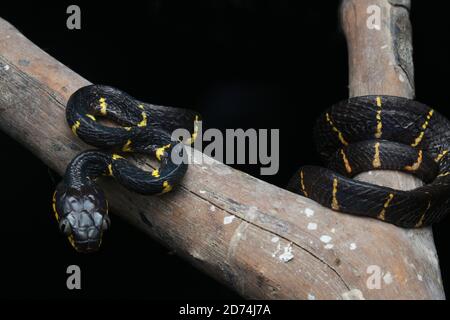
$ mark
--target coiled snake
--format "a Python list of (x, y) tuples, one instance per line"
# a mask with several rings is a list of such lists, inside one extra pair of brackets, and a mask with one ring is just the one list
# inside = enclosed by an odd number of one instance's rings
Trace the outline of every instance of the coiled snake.
[[(404, 98), (389, 96), (363, 96), (349, 99), (332, 106), (319, 118), (315, 128), (315, 139), (319, 154), (328, 167), (304, 166), (292, 177), (288, 188), (336, 211), (379, 219), (406, 228), (427, 226), (442, 219), (450, 209), (450, 122), (436, 111), (418, 102)], [(402, 191), (355, 180), (351, 178), (359, 173), (374, 169), (401, 170), (415, 175), (424, 181), (427, 185), (408, 191)]]
[[(189, 143), (195, 140), (199, 115), (190, 110), (168, 107), (158, 106), (141, 102), (119, 90), (108, 86), (92, 85), (81, 88), (70, 96), (66, 109), (66, 118), (72, 132), (86, 143), (105, 150), (88, 150), (77, 155), (70, 163), (61, 182), (57, 187), (53, 197), (53, 209), (61, 231), (68, 237), (70, 243), (77, 251), (88, 252), (96, 250), (100, 247), (103, 233), (109, 226), (108, 203), (101, 188), (96, 184), (95, 179), (101, 175), (112, 176), (125, 187), (140, 194), (154, 194), (168, 192), (181, 180), (187, 169), (183, 143), (172, 139), (171, 134), (175, 129), (184, 128), (192, 133)], [(121, 155), (129, 152), (153, 155), (160, 163), (160, 168), (147, 172), (135, 166)], [(98, 122), (96, 117), (103, 117), (114, 122), (120, 126), (108, 126)]]

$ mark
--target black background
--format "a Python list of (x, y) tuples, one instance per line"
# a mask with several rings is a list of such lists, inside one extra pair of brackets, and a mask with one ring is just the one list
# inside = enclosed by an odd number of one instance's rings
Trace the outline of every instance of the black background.
[[(10, 22), (26, 36), (51, 55), (92, 82), (113, 85), (144, 101), (159, 104), (193, 108), (202, 113), (206, 127), (223, 128), (280, 128), (280, 170), (277, 175), (259, 177), (283, 188), (291, 175), (301, 164), (318, 164), (311, 133), (315, 117), (327, 106), (347, 96), (347, 60), (345, 40), (339, 28), (338, 1), (249, 0), (155, 1), (79, 3), (82, 13), (82, 29), (70, 31), (66, 27), (66, 2), (55, 3), (4, 1), (0, 5), (0, 16)], [(97, 254), (83, 255), (75, 253), (59, 233), (51, 212), (50, 199), (58, 177), (28, 151), (0, 132), (1, 204), (1, 231), (0, 296), (44, 298), (55, 297), (96, 297), (174, 299), (240, 298), (235, 293), (195, 269), (174, 255), (169, 250), (136, 231), (118, 217), (113, 216), (113, 227), (105, 238), (102, 250)], [(445, 10), (440, 10), (425, 1), (413, 1), (412, 17), (417, 98), (450, 117), (448, 79), (450, 68), (447, 36), (449, 29)], [(449, 219), (433, 228), (447, 293), (450, 284), (449, 235), (446, 231), (450, 223)], [(71, 264), (80, 265), (82, 272), (82, 291), (69, 291), (66, 287), (66, 267)], [(259, 174), (259, 166), (235, 166), (255, 176)]]

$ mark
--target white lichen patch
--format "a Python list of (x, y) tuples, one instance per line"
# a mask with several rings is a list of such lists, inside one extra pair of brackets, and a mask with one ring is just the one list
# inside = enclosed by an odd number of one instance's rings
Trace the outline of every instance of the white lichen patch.
[(200, 195), (201, 194), (205, 194), (207, 192), (204, 190), (199, 190)]
[(304, 212), (308, 218), (313, 216), (314, 214), (314, 210), (310, 208), (306, 208), (304, 211)]
[(357, 247), (356, 243), (350, 243), (349, 248), (351, 250), (355, 250)]
[(311, 223), (313, 222), (309, 223), (308, 222), (307, 229), (310, 230), (316, 230), (317, 228), (317, 223)]
[(209, 209), (211, 212), (215, 212), (216, 211), (216, 207), (213, 205), (211, 205)]
[(423, 278), (421, 274), (417, 274), (417, 277), (419, 281), (423, 281)]
[(336, 231), (335, 227), (334, 229), (333, 227), (331, 230), (332, 233), (335, 233)]
[(333, 248), (334, 246), (335, 245), (328, 243), (330, 244), (327, 244), (323, 247), (328, 250), (329, 250)]
[(272, 257), (276, 257), (276, 256), (281, 250), (281, 243), (278, 243), (277, 247), (275, 252), (272, 253)]
[(285, 262), (285, 263), (293, 259), (294, 257), (294, 255), (292, 253), (292, 245), (291, 243), (284, 247), (284, 251), (279, 257), (280, 261)]
[(399, 80), (400, 82), (404, 82), (405, 80), (402, 74), (399, 74)]
[(316, 300), (316, 298), (314, 294), (308, 293), (307, 298), (309, 300)]
[(224, 217), (224, 219), (223, 223), (226, 225), (232, 223), (235, 218), (235, 216), (232, 215)]
[(257, 215), (258, 209), (256, 206), (253, 206), (249, 207), (245, 214), (246, 219), (250, 220), (254, 220), (255, 219)]
[(275, 236), (271, 238), (271, 242), (273, 243), (277, 243), (279, 241), (279, 237), (277, 236)]
[(8, 65), (4, 65), (3, 68), (6, 72), (7, 71), (10, 69), (10, 66)]
[(385, 284), (391, 284), (393, 282), (393, 278), (390, 272), (387, 272), (383, 277), (383, 282), (384, 280)]
[(201, 254), (194, 250), (190, 252), (190, 254), (194, 259), (202, 261), (204, 260), (204, 258)]
[(328, 235), (322, 235), (320, 238), (321, 241), (325, 243), (329, 243), (332, 239), (333, 238)]
[(365, 299), (362, 293), (359, 289), (353, 289), (343, 293), (341, 295), (344, 300), (365, 300)]

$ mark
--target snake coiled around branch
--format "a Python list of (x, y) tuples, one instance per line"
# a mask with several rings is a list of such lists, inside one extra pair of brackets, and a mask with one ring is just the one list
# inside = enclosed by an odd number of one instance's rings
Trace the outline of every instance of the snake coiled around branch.
[[(327, 168), (312, 166), (303, 166), (291, 179), (288, 189), (312, 199), (327, 207), (340, 212), (375, 218), (401, 227), (410, 228), (427, 226), (439, 221), (450, 211), (450, 122), (435, 110), (421, 103), (405, 98), (390, 96), (363, 96), (349, 99), (336, 104), (324, 112), (317, 122), (315, 129), (315, 139), (318, 151)], [(414, 175), (426, 182), (424, 186), (408, 191), (402, 191), (351, 179), (359, 173), (378, 169), (403, 171)]]

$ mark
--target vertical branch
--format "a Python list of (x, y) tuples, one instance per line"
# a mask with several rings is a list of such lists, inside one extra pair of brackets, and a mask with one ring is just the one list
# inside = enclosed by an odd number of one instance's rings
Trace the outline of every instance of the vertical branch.
[[(412, 37), (412, 29), (409, 17), (411, 5), (410, 0), (343, 0), (341, 6), (341, 21), (347, 42), (349, 62), (349, 97), (368, 95), (393, 95), (413, 99), (415, 95)], [(402, 190), (409, 190), (422, 186), (423, 182), (409, 174), (395, 171), (377, 170), (359, 174), (355, 179)], [(416, 241), (413, 245), (415, 252), (428, 251), (434, 253), (434, 260), (433, 267), (436, 273), (436, 281), (430, 285), (435, 299), (443, 296), (439, 266), (431, 228), (419, 230), (398, 230)]]
[[(347, 42), (349, 62), (349, 97), (368, 95), (391, 95), (409, 98), (414, 98), (414, 70), (412, 58), (412, 30), (409, 18), (410, 0), (343, 0), (341, 8), (341, 19)], [(356, 179), (390, 187), (398, 189), (408, 190), (421, 186), (422, 182), (412, 175), (401, 172), (378, 170), (357, 175)]]
[(412, 30), (409, 18), (410, 0), (343, 0), (341, 8), (342, 25), (347, 39), (349, 62), (349, 93), (350, 97), (377, 94), (399, 96), (409, 98), (414, 98), (414, 71), (412, 57)]

